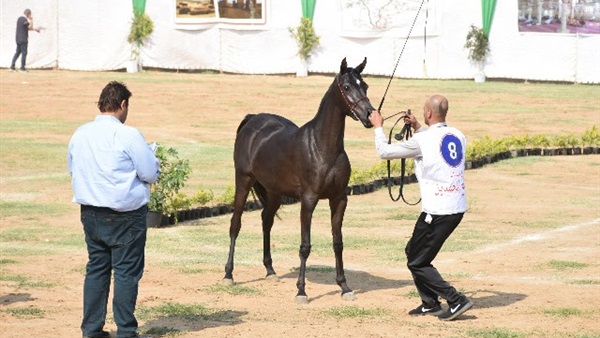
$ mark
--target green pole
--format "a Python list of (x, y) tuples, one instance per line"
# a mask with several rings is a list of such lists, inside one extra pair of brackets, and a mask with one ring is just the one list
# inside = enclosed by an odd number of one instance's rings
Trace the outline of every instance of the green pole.
[(143, 14), (145, 11), (146, 0), (132, 0), (133, 2), (133, 6), (134, 14)]
[(301, 0), (302, 4), (302, 13), (303, 17), (309, 18), (312, 21), (314, 14), (316, 0)]
[(497, 0), (481, 0), (482, 4), (482, 23), (483, 27), (482, 28), (484, 33), (488, 38), (490, 33), (493, 19)]

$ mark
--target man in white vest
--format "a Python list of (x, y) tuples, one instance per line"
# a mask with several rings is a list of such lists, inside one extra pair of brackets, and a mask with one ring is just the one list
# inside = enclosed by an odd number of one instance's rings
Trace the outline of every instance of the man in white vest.
[[(414, 282), (423, 303), (408, 313), (412, 315), (436, 315), (439, 319), (448, 321), (455, 319), (473, 306), (473, 302), (450, 285), (431, 264), (447, 239), (460, 223), (467, 208), (464, 176), (466, 141), (465, 136), (457, 129), (447, 125), (448, 100), (443, 95), (434, 95), (425, 101), (423, 117), (428, 128), (421, 127), (414, 114), (408, 113), (404, 119), (405, 123), (411, 125), (415, 133), (413, 137), (403, 142), (388, 144), (383, 128), (383, 120), (379, 112), (375, 111), (370, 115), (370, 120), (375, 128), (375, 143), (378, 154), (383, 159), (389, 160), (403, 158), (415, 158), (415, 174), (418, 179), (422, 203), (422, 211), (415, 225), (412, 236), (406, 247), (407, 265), (412, 274)], [(449, 309), (443, 311), (439, 298), (446, 299)]]

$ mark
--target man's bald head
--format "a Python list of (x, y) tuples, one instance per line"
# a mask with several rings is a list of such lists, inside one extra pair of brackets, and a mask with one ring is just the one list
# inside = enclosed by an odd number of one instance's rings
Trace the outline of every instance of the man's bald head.
[(430, 97), (426, 102), (426, 106), (431, 110), (433, 114), (445, 120), (448, 110), (449, 106), (448, 101), (444, 96), (437, 94)]

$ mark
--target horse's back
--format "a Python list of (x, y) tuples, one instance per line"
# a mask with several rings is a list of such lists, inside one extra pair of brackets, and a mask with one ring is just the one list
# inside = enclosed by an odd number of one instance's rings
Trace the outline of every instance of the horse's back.
[(237, 133), (238, 133), (245, 127), (252, 130), (253, 132), (266, 130), (271, 131), (286, 131), (294, 131), (298, 129), (298, 126), (288, 119), (282, 116), (274, 114), (268, 113), (260, 113), (258, 114), (248, 114), (243, 120), (238, 128)]

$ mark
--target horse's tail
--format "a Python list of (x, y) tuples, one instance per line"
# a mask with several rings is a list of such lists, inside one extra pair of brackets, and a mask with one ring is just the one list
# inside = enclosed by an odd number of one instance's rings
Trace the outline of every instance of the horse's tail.
[(260, 202), (263, 208), (266, 206), (268, 197), (267, 196), (267, 192), (264, 186), (257, 181), (253, 184), (252, 190), (253, 194)]
[[(266, 207), (268, 199), (268, 195), (265, 187), (257, 181), (255, 181), (251, 190), (252, 193), (254, 197), (255, 203), (256, 201), (256, 197), (259, 200), (263, 209)], [(276, 211), (275, 215), (278, 219), (282, 219), (281, 218)]]
[(239, 133), (240, 129), (253, 117), (257, 114), (247, 114), (241, 122), (237, 129), (236, 134)]

